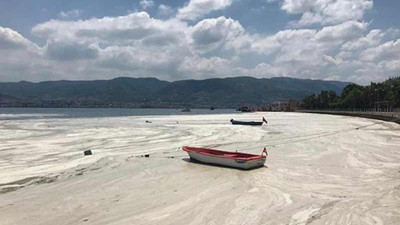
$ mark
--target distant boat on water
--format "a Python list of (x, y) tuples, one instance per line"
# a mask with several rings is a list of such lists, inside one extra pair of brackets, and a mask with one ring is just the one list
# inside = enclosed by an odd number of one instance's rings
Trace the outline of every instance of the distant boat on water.
[(260, 126), (265, 122), (267, 125), (268, 121), (263, 117), (261, 122), (253, 121), (239, 121), (232, 119), (229, 121), (234, 125), (245, 125), (256, 126)]
[(215, 110), (215, 108), (216, 107), (212, 106), (211, 105), (210, 110)]
[(246, 106), (243, 106), (238, 109), (237, 110), (237, 111), (244, 112), (253, 112), (255, 111), (251, 108)]
[(181, 112), (190, 112), (192, 111), (188, 108), (184, 108)]
[(267, 150), (264, 148), (263, 152), (259, 155), (245, 153), (225, 151), (218, 150), (212, 149), (191, 147), (187, 146), (183, 146), (182, 150), (187, 152), (191, 159), (204, 163), (229, 167), (241, 169), (251, 169), (261, 167), (263, 166), (265, 162), (268, 155)]

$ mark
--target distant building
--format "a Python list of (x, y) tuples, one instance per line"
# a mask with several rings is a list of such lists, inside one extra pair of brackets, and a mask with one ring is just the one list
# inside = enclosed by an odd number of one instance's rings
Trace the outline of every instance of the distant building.
[(299, 106), (299, 102), (294, 100), (290, 100), (288, 101), (277, 101), (271, 104), (270, 107), (270, 111), (295, 111)]

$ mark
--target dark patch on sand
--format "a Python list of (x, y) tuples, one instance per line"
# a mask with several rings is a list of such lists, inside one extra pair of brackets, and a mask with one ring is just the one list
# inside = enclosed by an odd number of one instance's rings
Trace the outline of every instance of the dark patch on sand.
[(18, 190), (27, 186), (34, 185), (38, 185), (42, 184), (51, 183), (57, 180), (58, 176), (46, 177), (36, 176), (34, 177), (30, 177), (15, 181), (7, 183), (0, 184), (0, 194), (2, 194)]
[(306, 224), (310, 224), (316, 221), (317, 220), (321, 219), (321, 217), (329, 213), (332, 209), (339, 201), (333, 201), (323, 205), (320, 210), (313, 215), (307, 220)]

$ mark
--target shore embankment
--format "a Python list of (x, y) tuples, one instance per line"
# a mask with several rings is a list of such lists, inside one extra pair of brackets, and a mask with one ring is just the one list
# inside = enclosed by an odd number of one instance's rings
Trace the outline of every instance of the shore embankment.
[(323, 114), (338, 115), (349, 116), (367, 118), (393, 122), (400, 124), (400, 111), (389, 112), (375, 111), (347, 111), (327, 110), (299, 110), (296, 112), (311, 113)]

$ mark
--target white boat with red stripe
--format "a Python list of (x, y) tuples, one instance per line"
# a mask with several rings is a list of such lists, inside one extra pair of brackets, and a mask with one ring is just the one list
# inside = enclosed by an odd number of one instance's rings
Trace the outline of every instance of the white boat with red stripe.
[(262, 155), (257, 155), (253, 154), (236, 152), (224, 151), (212, 149), (183, 146), (182, 149), (187, 152), (191, 159), (204, 163), (229, 167), (243, 169), (251, 169), (261, 167), (265, 165), (266, 157), (269, 155), (265, 147), (261, 154)]

